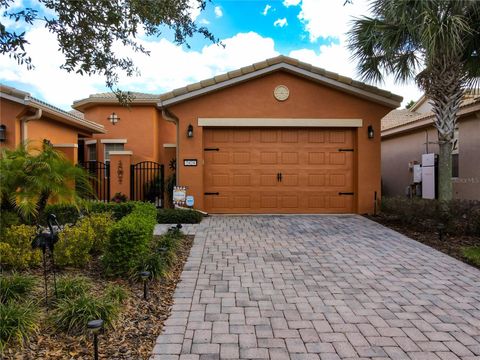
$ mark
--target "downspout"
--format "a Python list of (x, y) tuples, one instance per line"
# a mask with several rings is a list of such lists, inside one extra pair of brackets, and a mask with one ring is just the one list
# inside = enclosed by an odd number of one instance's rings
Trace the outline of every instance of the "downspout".
[(179, 129), (178, 122), (179, 120), (177, 116), (170, 111), (165, 107), (162, 104), (161, 99), (158, 105), (161, 109), (162, 113), (162, 117), (166, 120), (172, 122), (176, 124), (176, 133), (177, 131), (176, 140), (176, 170), (175, 168), (176, 174), (176, 185), (178, 185), (180, 168), (179, 163)]
[(29, 121), (36, 120), (40, 119), (42, 116), (42, 109), (37, 108), (35, 114), (33, 115), (27, 116), (23, 116), (20, 118), (21, 124), (21, 140), (22, 144), (26, 145), (27, 139), (28, 137), (27, 124)]

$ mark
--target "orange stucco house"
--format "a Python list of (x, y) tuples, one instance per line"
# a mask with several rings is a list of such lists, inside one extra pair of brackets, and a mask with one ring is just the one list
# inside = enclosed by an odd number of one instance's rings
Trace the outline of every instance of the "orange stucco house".
[(84, 140), (85, 158), (91, 160), (114, 160), (112, 171), (127, 177), (125, 164), (120, 159), (129, 158), (127, 162), (156, 161), (167, 166), (172, 159), (177, 159), (177, 185), (187, 187), (187, 194), (194, 196), (194, 207), (212, 213), (372, 213), (380, 198), (380, 119), (400, 105), (402, 98), (391, 93), (284, 56), (280, 56), (160, 95), (134, 93), (135, 98), (128, 107), (121, 107), (112, 94), (99, 94), (74, 102), (73, 107), (87, 118), (104, 126), (107, 132)]
[(11, 87), (0, 84), (0, 147), (15, 148), (20, 144), (28, 141), (34, 146), (44, 141), (49, 141), (54, 147), (63, 152), (68, 159), (75, 163), (78, 161), (78, 146), (79, 138), (91, 137), (95, 134), (104, 134), (105, 130), (102, 125), (87, 120), (82, 116), (78, 116), (55, 107), (33, 97), (29, 93)]

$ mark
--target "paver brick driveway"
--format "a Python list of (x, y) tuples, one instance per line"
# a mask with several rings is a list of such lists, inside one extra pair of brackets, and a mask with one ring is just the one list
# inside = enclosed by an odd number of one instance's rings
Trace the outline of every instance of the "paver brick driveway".
[(154, 349), (152, 359), (328, 359), (351, 358), (390, 359), (480, 359), (480, 271), (384, 227), (359, 216), (280, 216), (222, 217), (210, 217), (201, 225), (177, 290), (172, 313)]

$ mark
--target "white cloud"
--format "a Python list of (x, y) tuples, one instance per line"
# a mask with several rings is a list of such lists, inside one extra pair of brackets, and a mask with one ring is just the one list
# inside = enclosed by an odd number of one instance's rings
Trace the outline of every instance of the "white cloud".
[(190, 18), (194, 21), (197, 19), (201, 12), (201, 8), (200, 8), (198, 0), (189, 0), (188, 3), (188, 11), (190, 15)]
[(302, 1), (300, 0), (284, 0), (283, 3), (283, 5), (287, 7), (292, 6), (296, 6)]
[(266, 16), (268, 12), (271, 8), (271, 5), (267, 4), (264, 9), (262, 13), (265, 17)]
[(214, 9), (215, 16), (218, 18), (223, 16), (223, 12), (220, 6), (215, 6)]
[(288, 23), (286, 18), (281, 18), (283, 19), (278, 19), (272, 24), (276, 27), (281, 27), (288, 26)]
[[(213, 44), (205, 47), (200, 51), (187, 51), (176, 45), (164, 39), (153, 41), (138, 41), (152, 52), (150, 56), (142, 55), (119, 47), (114, 50), (122, 56), (131, 56), (135, 64), (141, 70), (141, 77), (129, 77), (121, 74), (118, 86), (123, 90), (139, 91), (155, 93), (161, 93), (266, 59), (279, 55), (274, 48), (274, 41), (270, 38), (265, 38), (254, 32), (240, 33), (230, 38), (222, 40), (226, 48)], [(22, 90), (22, 85), (34, 88), (33, 94), (54, 105), (68, 109), (74, 100), (86, 97), (93, 93), (106, 91), (104, 84), (105, 79), (101, 76), (87, 77), (73, 73), (69, 74), (59, 68), (65, 58), (58, 50), (58, 45), (54, 36), (41, 26), (27, 32), (27, 39), (30, 43), (25, 49), (30, 53), (36, 68), (30, 71), (24, 67), (17, 65), (15, 61), (5, 56), (0, 56), (0, 82), (8, 81), (20, 83), (18, 87)]]
[(209, 25), (210, 23), (211, 22), (206, 19), (203, 18), (199, 20), (199, 23), (203, 25)]

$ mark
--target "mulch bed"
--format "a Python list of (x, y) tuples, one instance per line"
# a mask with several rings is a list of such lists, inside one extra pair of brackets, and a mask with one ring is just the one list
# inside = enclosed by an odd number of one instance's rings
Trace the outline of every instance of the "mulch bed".
[[(156, 339), (162, 330), (164, 321), (168, 318), (173, 301), (173, 295), (193, 243), (193, 236), (185, 236), (177, 254), (178, 260), (175, 266), (171, 269), (169, 278), (149, 282), (149, 296), (147, 302), (143, 298), (143, 284), (139, 282), (116, 281), (130, 291), (130, 295), (122, 306), (121, 314), (115, 323), (114, 328), (105, 330), (103, 334), (99, 335), (99, 359), (149, 359)], [(85, 336), (70, 336), (61, 332), (57, 333), (45, 327), (40, 330), (39, 334), (31, 338), (29, 342), (25, 344), (23, 349), (15, 348), (6, 352), (4, 359), (47, 359), (51, 360), (64, 359), (86, 359), (91, 360), (93, 356), (93, 348), (92, 339)], [(87, 271), (68, 271), (69, 275), (82, 275), (90, 278), (94, 284), (94, 291), (101, 292), (109, 281), (101, 276), (101, 269), (95, 265)]]
[(376, 216), (367, 216), (369, 219), (379, 223), (413, 239), (420, 242), (457, 259), (480, 269), (480, 267), (467, 261), (462, 254), (461, 249), (465, 247), (476, 246), (480, 246), (480, 238), (476, 236), (459, 235), (451, 234), (443, 234), (441, 241), (440, 239), (438, 231), (432, 231), (428, 229), (423, 230), (407, 225), (401, 224), (398, 220), (394, 220), (387, 216), (383, 215)]

